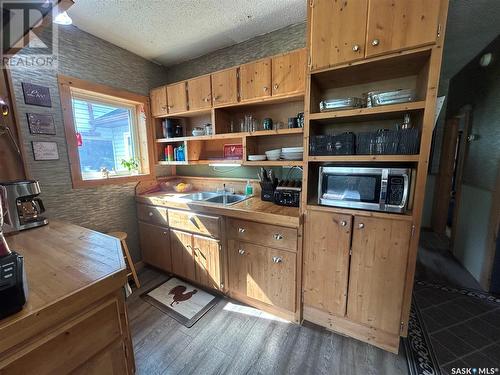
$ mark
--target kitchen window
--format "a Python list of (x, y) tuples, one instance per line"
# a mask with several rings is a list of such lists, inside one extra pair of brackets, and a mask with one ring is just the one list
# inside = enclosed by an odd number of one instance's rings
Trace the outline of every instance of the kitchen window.
[(146, 97), (67, 77), (59, 76), (60, 91), (63, 108), (65, 128), (73, 183), (75, 188), (137, 181), (149, 176), (153, 168), (151, 164), (153, 158), (148, 147), (148, 140), (153, 139), (147, 126), (148, 120), (147, 113), (148, 101)]

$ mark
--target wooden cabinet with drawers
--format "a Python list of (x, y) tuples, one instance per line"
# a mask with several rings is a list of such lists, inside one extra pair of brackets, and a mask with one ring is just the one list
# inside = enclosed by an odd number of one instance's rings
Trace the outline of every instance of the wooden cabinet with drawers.
[(168, 222), (167, 209), (163, 207), (147, 205), (143, 204), (137, 204), (137, 212), (138, 220), (141, 221), (161, 226), (167, 226)]
[(313, 71), (334, 66), (343, 63), (435, 43), (438, 37), (439, 31), (440, 0), (423, 0), (419, 1), (411, 0), (379, 0), (375, 1), (363, 0), (347, 0), (343, 1), (321, 0), (313, 0), (309, 2), (311, 7), (310, 18), (310, 33), (309, 37), (310, 51), (310, 69)]
[(211, 82), (210, 75), (194, 78), (187, 81), (188, 102), (188, 106), (189, 110), (198, 110), (212, 107), (212, 97)]
[(196, 278), (195, 271), (194, 256), (192, 244), (192, 234), (176, 230), (170, 229), (170, 234), (172, 257), (172, 272), (177, 275), (184, 277), (190, 280), (195, 280)]
[(263, 224), (249, 221), (229, 218), (227, 221), (227, 235), (229, 239), (239, 240), (271, 247), (293, 251), (297, 251), (297, 230), (294, 228), (290, 228), (267, 224)]
[(170, 227), (216, 238), (220, 238), (220, 224), (221, 218), (217, 216), (212, 216), (200, 214), (189, 211), (184, 211), (169, 209), (168, 212), (168, 223)]
[(167, 93), (168, 113), (173, 114), (187, 111), (188, 107), (187, 106), (187, 99), (186, 82), (178, 82), (180, 83), (172, 84), (167, 86)]

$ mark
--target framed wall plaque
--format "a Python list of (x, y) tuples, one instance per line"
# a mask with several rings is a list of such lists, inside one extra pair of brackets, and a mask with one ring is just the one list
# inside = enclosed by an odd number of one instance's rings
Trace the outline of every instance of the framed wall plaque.
[(52, 114), (27, 113), (27, 117), (29, 128), (31, 134), (39, 134), (54, 135), (56, 134), (56, 130)]
[(22, 86), (25, 104), (46, 107), (51, 107), (51, 99), (50, 92), (48, 87), (22, 82)]
[(56, 142), (32, 141), (32, 145), (34, 157), (34, 160), (39, 161), (55, 160), (59, 160), (59, 156), (57, 144)]

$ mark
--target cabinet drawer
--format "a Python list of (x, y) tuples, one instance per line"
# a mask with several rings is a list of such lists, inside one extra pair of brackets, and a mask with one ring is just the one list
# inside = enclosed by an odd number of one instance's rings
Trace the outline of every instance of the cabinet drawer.
[(168, 215), (168, 222), (170, 227), (196, 233), (210, 236), (218, 239), (220, 235), (220, 217), (197, 214), (189, 212), (174, 210), (169, 210)]
[(228, 219), (227, 230), (227, 234), (228, 238), (232, 239), (245, 241), (275, 248), (297, 251), (297, 229), (283, 227), (272, 225), (233, 219)]
[(142, 204), (137, 204), (137, 212), (138, 220), (146, 222), (163, 226), (168, 226), (168, 220), (167, 209), (163, 207), (153, 206)]

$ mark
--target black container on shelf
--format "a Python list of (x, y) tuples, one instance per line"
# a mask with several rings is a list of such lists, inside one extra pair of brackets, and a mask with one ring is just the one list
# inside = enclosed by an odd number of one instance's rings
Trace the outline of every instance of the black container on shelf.
[(356, 136), (352, 132), (348, 132), (335, 135), (326, 135), (310, 136), (310, 155), (315, 156), (345, 155), (353, 155), (355, 152), (355, 142)]
[(418, 129), (410, 128), (408, 129), (395, 130), (383, 129), (373, 132), (366, 132), (358, 133), (356, 137), (356, 154), (361, 155), (386, 155), (409, 154), (417, 154), (419, 147), (419, 133)]
[(261, 188), (261, 200), (266, 201), (274, 202), (274, 195), (275, 189), (278, 184), (277, 180), (273, 181), (275, 182), (267, 181), (269, 182), (260, 182)]

